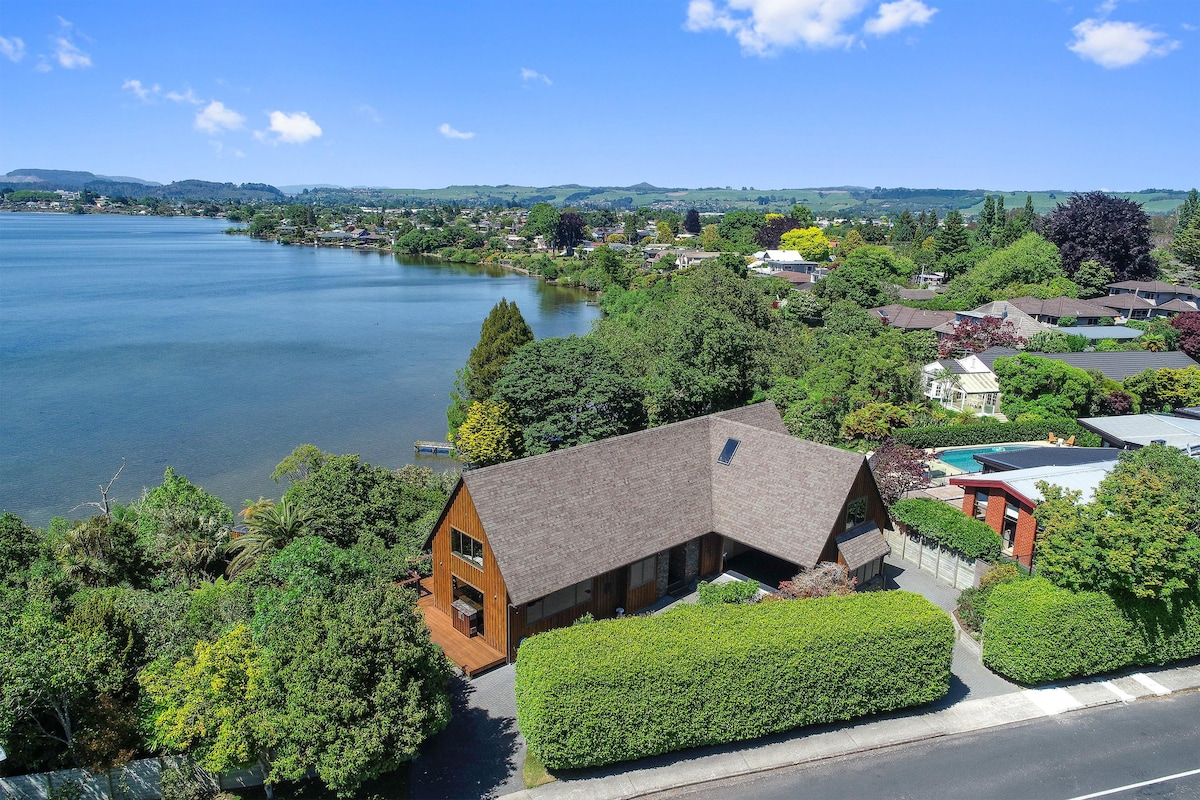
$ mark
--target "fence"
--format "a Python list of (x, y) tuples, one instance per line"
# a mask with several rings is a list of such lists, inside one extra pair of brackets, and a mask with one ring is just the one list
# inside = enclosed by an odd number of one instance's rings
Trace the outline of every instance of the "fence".
[[(161, 799), (160, 778), (163, 770), (175, 762), (168, 758), (152, 758), (135, 761), (101, 774), (97, 774), (78, 769), (0, 778), (0, 800), (49, 800), (56, 792), (73, 781), (81, 789), (80, 800), (157, 800)], [(250, 769), (232, 771), (214, 776), (219, 790), (247, 788), (263, 784), (262, 769), (256, 766)]]
[(962, 555), (918, 534), (889, 530), (885, 534), (893, 554), (915, 565), (919, 569), (960, 589), (978, 585), (978, 572), (987, 566), (985, 562)]

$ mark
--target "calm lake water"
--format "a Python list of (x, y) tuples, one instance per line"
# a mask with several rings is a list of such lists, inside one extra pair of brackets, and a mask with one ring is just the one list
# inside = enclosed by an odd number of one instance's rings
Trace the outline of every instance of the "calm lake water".
[[(283, 489), (268, 478), (275, 465), (297, 445), (309, 442), (334, 453), (358, 453), (369, 462), (394, 468), (412, 462), (415, 439), (445, 439), (445, 410), (456, 373), (477, 341), (483, 318), (503, 296), (517, 303), (538, 338), (586, 333), (597, 315), (581, 293), (494, 268), (453, 265), (351, 250), (287, 247), (224, 234), (227, 222), (188, 218), (0, 214), (0, 506), (39, 526), (84, 501), (100, 499), (96, 484), (106, 483), (125, 457), (129, 461), (113, 492), (126, 502), (160, 481), (168, 464), (238, 509), (245, 498), (278, 497)], [(423, 457), (418, 462), (440, 470), (455, 466), (450, 459)]]

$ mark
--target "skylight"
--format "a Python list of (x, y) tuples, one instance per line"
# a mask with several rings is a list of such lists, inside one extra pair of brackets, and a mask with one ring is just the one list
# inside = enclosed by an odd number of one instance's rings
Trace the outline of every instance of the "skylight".
[(740, 443), (737, 439), (729, 438), (725, 444), (718, 458), (718, 463), (725, 465), (729, 465)]

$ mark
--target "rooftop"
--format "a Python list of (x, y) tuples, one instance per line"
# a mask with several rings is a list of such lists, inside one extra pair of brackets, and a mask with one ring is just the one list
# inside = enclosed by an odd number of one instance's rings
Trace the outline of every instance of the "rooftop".
[[(1096, 369), (1110, 379), (1119, 381), (1149, 369), (1160, 369), (1167, 368), (1180, 369), (1200, 365), (1181, 351), (1156, 352), (1143, 350), (1131, 351), (1067, 353), (1028, 353), (1033, 356), (1062, 361), (1081, 369)], [(997, 358), (1017, 355), (1023, 352), (1011, 348), (993, 347), (977, 355), (991, 369)]]
[(976, 454), (974, 459), (993, 471), (1008, 471), (1042, 467), (1057, 467), (1074, 466), (1110, 460), (1117, 455), (1113, 448), (1097, 447), (1064, 447), (1043, 446), (999, 452)]
[(951, 477), (950, 483), (967, 487), (1002, 486), (1012, 494), (1024, 500), (1030, 505), (1036, 505), (1044, 499), (1038, 483), (1043, 482), (1081, 493), (1081, 501), (1087, 502), (1093, 499), (1098, 485), (1116, 465), (1119, 460), (1110, 448), (1113, 457), (1107, 460), (1077, 465), (1059, 466), (1053, 465), (977, 475)]
[(1159, 414), (1138, 414), (1130, 415), (1078, 419), (1079, 424), (1096, 433), (1106, 440), (1122, 447), (1130, 446), (1141, 447), (1156, 442), (1181, 449), (1195, 457), (1200, 457), (1200, 419)]

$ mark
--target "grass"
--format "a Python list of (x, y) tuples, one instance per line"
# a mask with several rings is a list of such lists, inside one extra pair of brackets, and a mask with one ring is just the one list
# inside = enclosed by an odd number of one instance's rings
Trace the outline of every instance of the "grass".
[(525, 760), (522, 766), (522, 777), (525, 787), (529, 789), (556, 781), (555, 777), (549, 773), (545, 767), (532, 752), (526, 750)]

